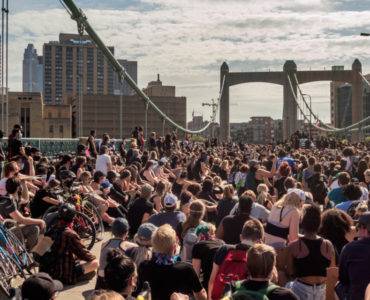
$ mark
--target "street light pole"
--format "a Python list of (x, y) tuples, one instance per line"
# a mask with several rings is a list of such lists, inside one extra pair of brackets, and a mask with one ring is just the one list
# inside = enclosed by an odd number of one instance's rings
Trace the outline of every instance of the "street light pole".
[(303, 97), (306, 97), (306, 95), (309, 99), (309, 106), (310, 110), (309, 119), (309, 139), (311, 143), (312, 134), (311, 132), (312, 124), (312, 112), (311, 114), (312, 108), (312, 99), (310, 95), (308, 94), (302, 94)]

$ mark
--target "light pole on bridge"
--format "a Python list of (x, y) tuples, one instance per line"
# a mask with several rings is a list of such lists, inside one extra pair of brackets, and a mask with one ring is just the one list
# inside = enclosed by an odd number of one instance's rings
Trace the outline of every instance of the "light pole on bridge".
[(310, 112), (309, 117), (309, 139), (311, 143), (312, 133), (311, 135), (312, 121), (312, 99), (310, 95), (308, 94), (302, 94), (303, 97), (308, 97), (309, 99), (309, 108)]

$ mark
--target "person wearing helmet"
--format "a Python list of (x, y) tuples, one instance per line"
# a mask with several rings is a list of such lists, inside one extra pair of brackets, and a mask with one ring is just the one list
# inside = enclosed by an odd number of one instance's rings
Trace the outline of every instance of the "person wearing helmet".
[(47, 265), (40, 264), (40, 272), (44, 271), (51, 275), (55, 279), (59, 280), (65, 284), (73, 284), (93, 278), (98, 267), (98, 261), (94, 255), (83, 245), (77, 233), (70, 227), (76, 214), (75, 208), (71, 204), (65, 203), (60, 206), (58, 210), (58, 222), (45, 234), (51, 237), (54, 242), (50, 249), (49, 256), (53, 258)]

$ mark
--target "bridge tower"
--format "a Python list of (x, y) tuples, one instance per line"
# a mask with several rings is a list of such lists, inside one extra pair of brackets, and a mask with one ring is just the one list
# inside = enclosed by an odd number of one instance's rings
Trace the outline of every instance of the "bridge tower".
[(295, 95), (297, 95), (297, 84), (294, 79), (297, 72), (297, 67), (296, 63), (292, 60), (287, 60), (284, 65), (283, 69), (284, 73), (283, 98), (283, 140), (289, 139), (292, 134), (298, 129), (297, 107), (288, 78), (289, 76)]
[(223, 90), (220, 101), (220, 140), (223, 141), (229, 141), (230, 139), (230, 124), (229, 120), (230, 116), (229, 105), (229, 89), (228, 80), (229, 68), (226, 62), (222, 62), (224, 63), (221, 65), (220, 74), (220, 88), (222, 88), (223, 79), (225, 80)]
[[(357, 122), (364, 118), (363, 113), (364, 112), (363, 107), (363, 82), (360, 73), (362, 73), (362, 65), (360, 61), (356, 58), (353, 63), (352, 66), (352, 124)], [(356, 141), (359, 137), (359, 132), (357, 131), (352, 134), (352, 138)]]

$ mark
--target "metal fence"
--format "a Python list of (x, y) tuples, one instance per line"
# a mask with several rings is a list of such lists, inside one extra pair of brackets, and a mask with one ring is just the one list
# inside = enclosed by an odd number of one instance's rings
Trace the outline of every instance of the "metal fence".
[[(77, 147), (80, 143), (86, 145), (86, 138), (65, 139), (59, 138), (61, 139), (55, 138), (22, 138), (22, 143), (26, 146), (30, 146), (38, 148), (44, 155), (49, 157), (59, 155), (57, 154), (76, 153)], [(122, 140), (118, 140), (112, 139), (111, 141), (113, 148), (117, 151), (122, 143)], [(7, 149), (7, 138), (2, 139), (3, 148), (6, 152)], [(124, 141), (126, 150), (128, 151), (130, 143), (130, 139), (125, 139)], [(96, 144), (98, 147), (100, 143), (100, 139), (96, 139)]]

